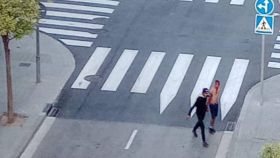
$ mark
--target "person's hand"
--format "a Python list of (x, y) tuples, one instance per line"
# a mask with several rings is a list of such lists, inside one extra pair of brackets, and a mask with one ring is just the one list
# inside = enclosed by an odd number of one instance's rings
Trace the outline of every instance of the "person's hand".
[(188, 114), (186, 118), (187, 120), (191, 119), (191, 116), (189, 115)]

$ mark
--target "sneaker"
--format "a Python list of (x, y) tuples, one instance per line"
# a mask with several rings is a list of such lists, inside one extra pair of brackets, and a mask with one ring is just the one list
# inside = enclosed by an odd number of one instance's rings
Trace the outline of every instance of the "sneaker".
[(210, 134), (214, 134), (216, 132), (215, 129), (214, 129), (210, 127), (209, 128), (209, 132)]
[(209, 145), (207, 142), (203, 142), (203, 147), (207, 148)]
[(216, 130), (213, 128), (212, 129), (212, 130), (215, 134)]
[(197, 139), (198, 136), (196, 132), (197, 131), (192, 131), (192, 132), (195, 138), (196, 137)]

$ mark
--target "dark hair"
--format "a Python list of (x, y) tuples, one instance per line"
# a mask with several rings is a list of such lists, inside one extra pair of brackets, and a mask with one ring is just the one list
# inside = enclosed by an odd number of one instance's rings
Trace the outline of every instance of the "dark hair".
[(216, 82), (219, 86), (220, 85), (220, 81), (219, 80), (215, 80), (215, 84)]
[(209, 92), (208, 88), (203, 88), (202, 93), (208, 93)]

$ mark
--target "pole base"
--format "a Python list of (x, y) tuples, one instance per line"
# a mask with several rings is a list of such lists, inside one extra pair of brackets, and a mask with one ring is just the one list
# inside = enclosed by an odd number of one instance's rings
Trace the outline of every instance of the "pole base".
[(26, 118), (28, 118), (28, 116), (21, 114), (19, 114), (15, 113), (13, 118), (12, 120), (8, 120), (8, 116), (7, 113), (5, 113), (1, 116), (1, 120), (0, 121), (2, 126), (22, 126), (24, 123)]

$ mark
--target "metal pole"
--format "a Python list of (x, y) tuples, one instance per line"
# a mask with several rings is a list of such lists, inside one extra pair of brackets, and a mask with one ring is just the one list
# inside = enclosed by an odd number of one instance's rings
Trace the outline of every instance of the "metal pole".
[(261, 98), (260, 105), (263, 105), (264, 99), (263, 95), (264, 87), (264, 82), (263, 84), (264, 76), (264, 62), (265, 46), (265, 35), (262, 35), (262, 41), (261, 56), (261, 80), (260, 78), (261, 82), (261, 92), (260, 90)]
[(40, 69), (40, 44), (39, 37), (40, 39), (39, 32), (39, 24), (37, 24), (36, 29), (36, 83), (40, 83), (41, 82)]

